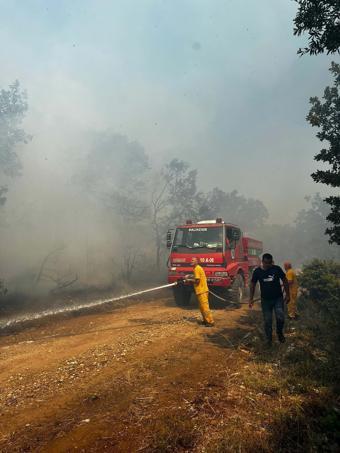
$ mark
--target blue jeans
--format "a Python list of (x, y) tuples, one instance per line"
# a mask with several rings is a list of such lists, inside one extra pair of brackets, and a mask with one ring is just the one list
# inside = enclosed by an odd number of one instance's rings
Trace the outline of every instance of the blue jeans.
[(283, 334), (284, 320), (285, 315), (284, 314), (284, 302), (282, 297), (274, 299), (268, 300), (262, 299), (261, 304), (264, 321), (264, 328), (267, 339), (270, 341), (272, 340), (272, 316), (274, 310), (276, 321), (276, 331), (278, 335)]

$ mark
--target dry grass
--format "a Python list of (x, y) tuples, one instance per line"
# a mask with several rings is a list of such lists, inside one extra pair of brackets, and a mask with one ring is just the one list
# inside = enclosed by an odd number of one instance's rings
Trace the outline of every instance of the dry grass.
[[(160, 421), (148, 451), (158, 452), (167, 451), (192, 451), (212, 453), (233, 452), (248, 453), (255, 452), (334, 452), (339, 451), (340, 439), (339, 363), (338, 356), (339, 346), (326, 327), (322, 328), (325, 338), (320, 335), (320, 325), (318, 325), (319, 336), (314, 336), (315, 316), (306, 310), (299, 322), (289, 324), (287, 328), (287, 343), (283, 345), (275, 344), (271, 350), (267, 350), (255, 330), (247, 339), (247, 345), (234, 342), (234, 348), (229, 345), (224, 347), (232, 353), (227, 352), (229, 374), (222, 376), (215, 375), (212, 379), (223, 384), (214, 389), (209, 388), (209, 406), (205, 403), (193, 416), (188, 413), (175, 414)], [(249, 323), (261, 323), (260, 318), (256, 319), (252, 316)], [(204, 393), (200, 397), (203, 402), (206, 397)]]
[(200, 435), (194, 420), (187, 417), (187, 415), (183, 413), (173, 413), (175, 414), (163, 416), (156, 425), (154, 434), (148, 446), (144, 451), (157, 453), (186, 451), (190, 451), (194, 449), (198, 442)]

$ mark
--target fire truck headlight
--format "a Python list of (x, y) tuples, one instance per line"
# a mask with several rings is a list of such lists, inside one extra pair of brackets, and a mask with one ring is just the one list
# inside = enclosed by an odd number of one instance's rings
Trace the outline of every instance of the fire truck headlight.
[(218, 271), (214, 273), (215, 276), (222, 277), (228, 277), (228, 272), (224, 271)]

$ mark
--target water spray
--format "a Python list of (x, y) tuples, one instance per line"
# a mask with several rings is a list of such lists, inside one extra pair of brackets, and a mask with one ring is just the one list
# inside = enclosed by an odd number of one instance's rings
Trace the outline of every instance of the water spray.
[(151, 292), (160, 290), (166, 288), (173, 287), (180, 283), (181, 284), (185, 282), (182, 279), (181, 281), (139, 291), (119, 296), (114, 298), (102, 299), (82, 304), (80, 304), (62, 308), (45, 310), (38, 313), (27, 314), (17, 318), (6, 321), (0, 324), (0, 328), (6, 328), (14, 326), (23, 322), (31, 321), (41, 319), (50, 316), (54, 316), (60, 314), (76, 312), (80, 310), (96, 307), (106, 304), (130, 298)]
[[(16, 318), (1, 322), (0, 323), (0, 329), (9, 328), (24, 322), (38, 320), (43, 318), (60, 314), (70, 313), (74, 313), (81, 310), (88, 309), (130, 298), (152, 292), (161, 290), (167, 288), (183, 285), (186, 281), (184, 278), (176, 282), (155, 287), (127, 294), (112, 298), (98, 300), (86, 303), (54, 309), (45, 310), (37, 313), (29, 313)], [(229, 304), (240, 305), (240, 303), (232, 302), (224, 298), (209, 290), (209, 293), (218, 299)]]

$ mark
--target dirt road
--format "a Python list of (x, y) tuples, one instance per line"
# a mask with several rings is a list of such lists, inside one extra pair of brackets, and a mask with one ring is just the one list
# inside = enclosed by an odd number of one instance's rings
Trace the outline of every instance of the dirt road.
[(63, 452), (68, 451), (111, 451), (124, 452), (147, 451), (211, 451), (222, 427), (238, 421), (242, 416), (244, 433), (251, 428), (260, 441), (266, 434), (266, 421), (251, 414), (262, 397), (257, 395), (256, 404), (250, 387), (246, 391), (239, 370), (249, 367), (249, 351), (246, 346), (248, 337), (256, 334), (248, 319), (257, 313), (249, 314), (247, 308), (215, 310), (216, 327), (206, 328), (199, 323), (200, 318), (196, 308), (182, 309), (175, 306), (169, 296), (159, 300), (146, 301), (110, 312), (52, 321), (24, 330), (19, 333), (0, 337), (0, 452), (33, 451)]

